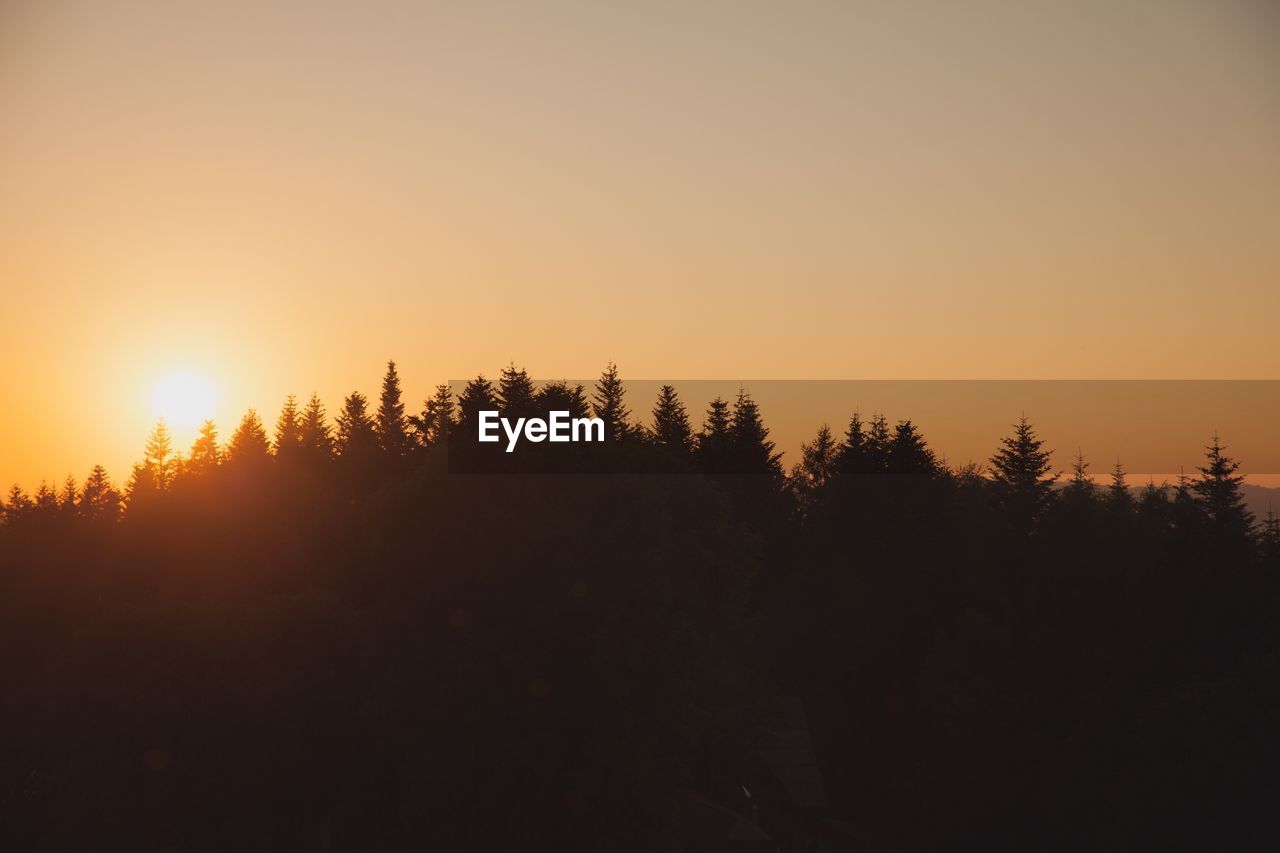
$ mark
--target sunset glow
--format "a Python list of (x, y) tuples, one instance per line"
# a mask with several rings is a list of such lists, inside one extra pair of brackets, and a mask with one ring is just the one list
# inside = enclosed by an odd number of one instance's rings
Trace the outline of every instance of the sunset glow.
[(156, 417), (164, 419), (169, 426), (182, 430), (193, 428), (213, 415), (218, 401), (218, 395), (214, 386), (205, 376), (190, 370), (178, 370), (165, 375), (156, 383), (151, 396), (152, 409)]

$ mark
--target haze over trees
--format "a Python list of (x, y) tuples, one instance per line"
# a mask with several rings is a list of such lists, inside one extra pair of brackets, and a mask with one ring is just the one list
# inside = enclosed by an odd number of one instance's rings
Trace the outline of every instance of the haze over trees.
[[(593, 387), (535, 382), (513, 362), (493, 381), (478, 375), (456, 396), (443, 384), (419, 407), (405, 403), (395, 363), (388, 362), (375, 407), (354, 391), (331, 420), (319, 398), (287, 398), (271, 430), (250, 410), (224, 443), (210, 421), (184, 454), (159, 423), (122, 488), (98, 465), (83, 481), (5, 493), (0, 528), (0, 728), (16, 735), (0, 754), (0, 846), (9, 849), (170, 848), (174, 849), (695, 850), (708, 814), (738, 816), (783, 849), (1199, 849), (1272, 848), (1280, 837), (1272, 793), (1280, 772), (1275, 712), (1280, 706), (1280, 520), (1255, 518), (1242, 501), (1239, 463), (1215, 435), (1195, 477), (1132, 491), (1120, 460), (1100, 488), (1079, 448), (1064, 478), (1028, 416), (1015, 420), (984, 466), (948, 467), (911, 419), (853, 412), (847, 425), (821, 426), (787, 472), (749, 388), (729, 400), (686, 401), (669, 385), (652, 401), (630, 399), (613, 363)], [(552, 457), (557, 474), (451, 474), (450, 435), (474, 435), (477, 412), (495, 408), (517, 415), (556, 409), (608, 418), (609, 440), (587, 474), (572, 455)], [(785, 729), (780, 696), (801, 699), (821, 779), (820, 799), (800, 798), (767, 759)]]

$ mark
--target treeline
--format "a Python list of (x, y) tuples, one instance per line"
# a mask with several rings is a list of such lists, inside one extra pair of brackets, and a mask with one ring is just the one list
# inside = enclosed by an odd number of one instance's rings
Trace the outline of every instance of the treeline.
[[(8, 494), (0, 537), (0, 729), (21, 734), (0, 751), (0, 846), (28, 850), (121, 846), (194, 850), (718, 849), (742, 829), (707, 817), (735, 814), (781, 849), (1270, 849), (1279, 839), (1280, 742), (1274, 736), (1280, 702), (1280, 528), (1273, 513), (1259, 523), (1243, 504), (1238, 466), (1215, 436), (1195, 477), (1133, 491), (1119, 465), (1101, 488), (1080, 456), (1063, 479), (1030, 421), (1018, 420), (985, 467), (944, 465), (912, 421), (855, 415), (837, 432), (823, 426), (787, 471), (751, 395), (712, 401), (700, 419), (666, 386), (642, 421), (612, 364), (592, 387), (533, 381), (512, 365), (493, 382), (478, 376), (456, 397), (442, 385), (415, 415), (405, 411), (396, 366), (389, 364), (376, 405), (353, 393), (331, 421), (319, 400), (287, 401), (271, 430), (251, 411), (223, 444), (211, 422), (183, 454), (159, 425), (121, 491), (96, 467), (84, 484)], [(496, 408), (513, 417), (556, 409), (605, 418), (610, 438), (588, 476), (450, 476), (449, 435), (474, 435), (476, 411)], [(766, 759), (783, 725), (775, 698), (801, 699), (822, 787), (801, 797)]]
[(95, 465), (82, 486), (69, 474), (59, 488), (43, 481), (31, 496), (15, 483), (0, 504), (0, 517), (11, 522), (34, 516), (114, 520), (131, 506), (145, 505), (159, 494), (225, 466), (256, 467), (274, 459), (281, 464), (339, 464), (355, 483), (369, 484), (447, 443), (450, 434), (475, 435), (477, 412), (497, 409), (510, 418), (535, 416), (553, 410), (569, 411), (571, 417), (600, 416), (608, 426), (608, 439), (632, 451), (614, 469), (653, 473), (696, 471), (707, 475), (754, 474), (769, 479), (800, 517), (813, 510), (832, 483), (847, 475), (890, 474), (932, 477), (985, 486), (996, 509), (1011, 527), (1029, 535), (1055, 507), (1068, 514), (1107, 510), (1121, 517), (1142, 516), (1148, 524), (1207, 534), (1244, 550), (1250, 541), (1264, 560), (1274, 554), (1280, 529), (1274, 509), (1259, 524), (1241, 497), (1239, 467), (1214, 435), (1197, 478), (1182, 477), (1176, 485), (1147, 483), (1136, 500), (1119, 460), (1111, 471), (1109, 487), (1098, 489), (1082, 454), (1074, 460), (1068, 481), (1061, 483), (1030, 422), (1022, 418), (984, 469), (973, 464), (957, 469), (942, 464), (910, 419), (892, 424), (881, 414), (864, 421), (858, 412), (838, 439), (827, 424), (801, 450), (801, 458), (786, 475), (755, 400), (743, 389), (732, 403), (718, 397), (709, 404), (697, 429), (673, 385), (662, 385), (647, 425), (632, 415), (616, 365), (609, 364), (592, 391), (561, 381), (536, 386), (525, 369), (508, 365), (495, 383), (481, 375), (467, 383), (457, 399), (448, 383), (439, 385), (418, 414), (407, 414), (395, 362), (388, 362), (375, 411), (360, 391), (347, 396), (332, 423), (317, 394), (301, 406), (293, 394), (287, 398), (270, 433), (256, 410), (248, 410), (225, 444), (220, 444), (217, 424), (207, 420), (187, 453), (177, 449), (163, 420), (156, 425), (123, 490), (116, 489), (104, 467)]

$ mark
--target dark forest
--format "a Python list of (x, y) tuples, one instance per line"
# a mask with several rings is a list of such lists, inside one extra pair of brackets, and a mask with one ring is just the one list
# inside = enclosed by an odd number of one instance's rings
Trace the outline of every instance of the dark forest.
[[(251, 410), (224, 442), (211, 421), (189, 449), (176, 448), (162, 423), (145, 443), (144, 458), (118, 487), (99, 466), (82, 481), (5, 494), (0, 539), (0, 848), (12, 850), (319, 851), (482, 850), (1263, 850), (1280, 848), (1280, 666), (1280, 522), (1248, 511), (1227, 436), (1206, 436), (1203, 466), (1177, 482), (1132, 488), (1119, 465), (1097, 486), (1082, 455), (1060, 475), (1032, 420), (1016, 416), (984, 466), (946, 466), (912, 422), (870, 413), (817, 432), (788, 471), (748, 390), (731, 400), (684, 401), (667, 385), (656, 401), (629, 400), (612, 364), (593, 386), (536, 382), (513, 364), (493, 382), (478, 376), (457, 396), (444, 384), (416, 413), (406, 408), (392, 363), (375, 402), (353, 392), (332, 419), (318, 399), (288, 400), (272, 427)], [(605, 419), (609, 439), (586, 464), (569, 450), (532, 471), (503, 469), (462, 441), (486, 408), (514, 414), (559, 409)]]

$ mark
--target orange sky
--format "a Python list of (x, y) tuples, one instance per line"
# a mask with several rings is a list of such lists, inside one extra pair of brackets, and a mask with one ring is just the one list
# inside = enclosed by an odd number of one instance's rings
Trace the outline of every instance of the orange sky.
[(1277, 378), (1280, 340), (1280, 11), (1265, 0), (1026, 2), (403, 3), (6, 0), (0, 8), (0, 479), (30, 485), (102, 462), (123, 481), (155, 414), (148, 401), (157, 379), (181, 367), (206, 374), (220, 391), (214, 414), (226, 429), (252, 404), (272, 418), (285, 394), (318, 391), (333, 409), (350, 389), (374, 392), (386, 357), (399, 360), (413, 405), (437, 382), (520, 361), (536, 376), (592, 376), (611, 358), (631, 377), (879, 378)]

